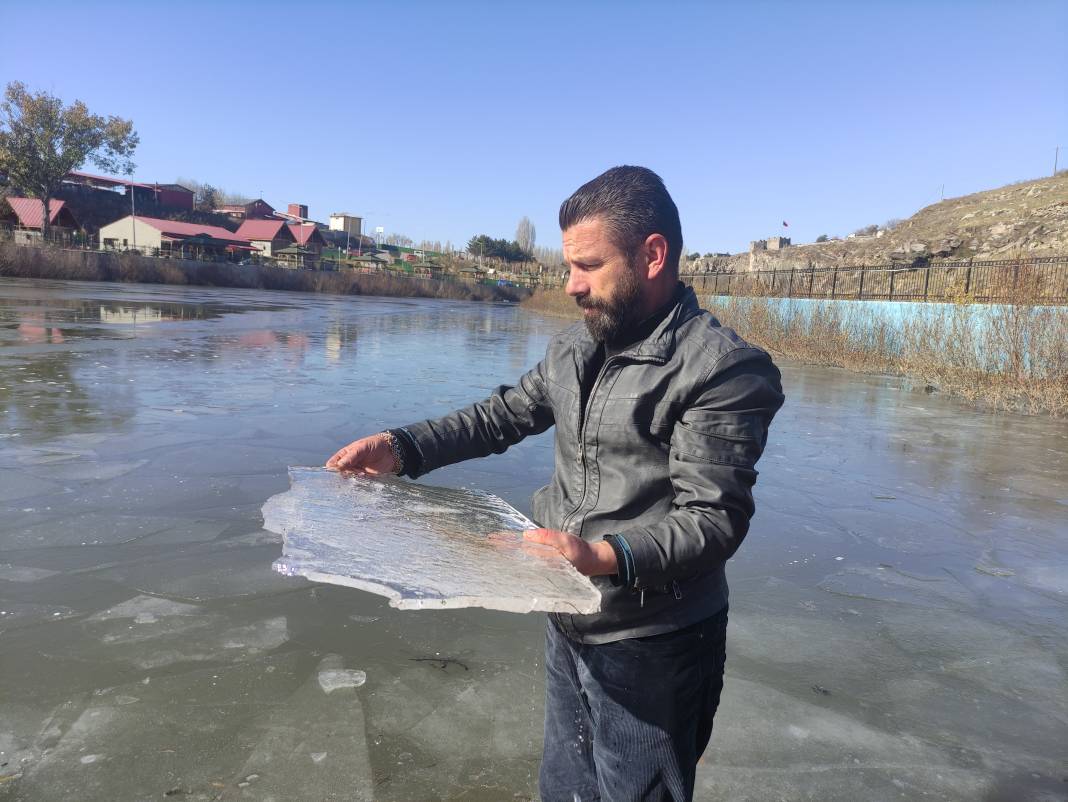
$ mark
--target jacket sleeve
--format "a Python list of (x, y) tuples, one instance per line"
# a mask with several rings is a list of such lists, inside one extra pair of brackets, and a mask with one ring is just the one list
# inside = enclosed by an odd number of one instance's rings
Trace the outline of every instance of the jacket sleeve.
[(501, 453), (527, 436), (542, 433), (554, 424), (555, 420), (543, 372), (543, 361), (521, 377), (515, 386), (501, 385), (484, 400), (434, 420), (428, 420), (406, 426), (401, 431), (408, 437), (408, 446), (417, 450), (416, 467), (404, 470), (406, 475), (415, 478), (437, 468), (472, 458), (483, 457), (491, 453)]
[(757, 351), (760, 357), (742, 362), (716, 375), (715, 370), (694, 402), (686, 409), (675, 426), (670, 443), (670, 475), (675, 495), (673, 510), (655, 525), (625, 530), (620, 534), (631, 548), (634, 560), (634, 588), (661, 586), (675, 580), (705, 573), (730, 558), (745, 538), (754, 509), (752, 489), (757, 477), (755, 466), (765, 447), (770, 422), (784, 401), (780, 373), (767, 355)]

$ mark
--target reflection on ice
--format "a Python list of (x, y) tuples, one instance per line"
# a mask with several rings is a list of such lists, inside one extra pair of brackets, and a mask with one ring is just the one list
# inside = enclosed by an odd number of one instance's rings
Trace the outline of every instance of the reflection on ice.
[(432, 487), (396, 480), (343, 475), (323, 469), (290, 468), (291, 490), (270, 499), (263, 507), (266, 528), (284, 535), (283, 557), (275, 563), (276, 570), (287, 575), (301, 575), (313, 580), (351, 586), (389, 597), (391, 605), (402, 609), (481, 607), (516, 612), (542, 611), (584, 613), (599, 611), (600, 593), (559, 554), (530, 554), (519, 539), (489, 539), (490, 533), (533, 528), (532, 523), (502, 500), (485, 492)]

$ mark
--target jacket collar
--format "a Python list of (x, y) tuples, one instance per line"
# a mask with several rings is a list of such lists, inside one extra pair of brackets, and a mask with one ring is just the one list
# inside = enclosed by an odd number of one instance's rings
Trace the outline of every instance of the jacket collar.
[(671, 357), (675, 347), (675, 338), (678, 327), (701, 311), (693, 288), (678, 282), (673, 298), (674, 305), (662, 322), (646, 339), (627, 349), (624, 353), (664, 361)]

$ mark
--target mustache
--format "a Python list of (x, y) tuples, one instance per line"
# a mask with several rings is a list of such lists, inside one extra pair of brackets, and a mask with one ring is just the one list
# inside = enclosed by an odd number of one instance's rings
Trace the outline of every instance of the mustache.
[(593, 309), (603, 311), (609, 310), (611, 306), (608, 301), (595, 299), (588, 294), (583, 296), (577, 296), (575, 299), (576, 304), (583, 309)]

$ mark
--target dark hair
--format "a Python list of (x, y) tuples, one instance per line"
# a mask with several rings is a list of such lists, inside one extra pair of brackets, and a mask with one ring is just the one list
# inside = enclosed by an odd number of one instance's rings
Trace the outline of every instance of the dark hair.
[(660, 177), (648, 168), (624, 165), (612, 168), (580, 187), (560, 207), (559, 220), (562, 232), (580, 222), (598, 217), (605, 222), (615, 245), (631, 259), (650, 234), (658, 233), (665, 237), (668, 245), (667, 266), (677, 274), (683, 245), (680, 219), (677, 208)]

